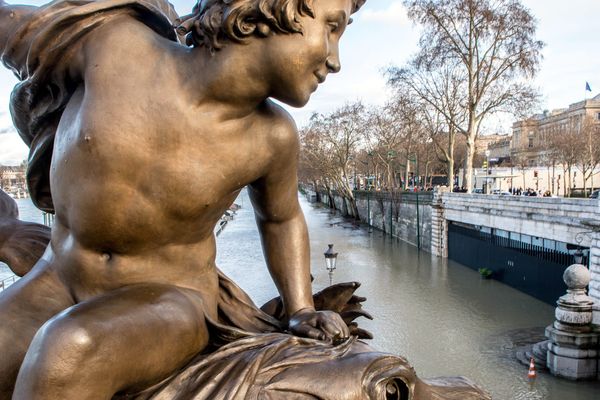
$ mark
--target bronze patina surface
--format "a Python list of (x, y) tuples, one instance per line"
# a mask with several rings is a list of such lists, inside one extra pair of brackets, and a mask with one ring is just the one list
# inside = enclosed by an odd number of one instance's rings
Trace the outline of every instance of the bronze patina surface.
[[(311, 292), (307, 227), (298, 203), (296, 170), (299, 146), (296, 128), (290, 116), (269, 98), (300, 108), (328, 75), (340, 71), (338, 44), (351, 16), (365, 0), (199, 0), (190, 15), (180, 18), (165, 0), (57, 0), (43, 7), (13, 6), (0, 1), (0, 52), (3, 63), (21, 79), (11, 97), (11, 113), (18, 132), (30, 148), (28, 182), (33, 201), (40, 209), (56, 214), (50, 237), (46, 228), (19, 222), (10, 198), (0, 197), (0, 258), (23, 278), (0, 294), (0, 320), (6, 322), (0, 329), (0, 399), (45, 400), (133, 398), (138, 399), (388, 399), (488, 398), (483, 392), (464, 379), (421, 381), (404, 359), (375, 351), (356, 338), (369, 336), (352, 321), (363, 313), (354, 283), (338, 285), (314, 296)], [(281, 296), (260, 311), (245, 294), (216, 268), (214, 226), (241, 189), (248, 186), (268, 267)]]

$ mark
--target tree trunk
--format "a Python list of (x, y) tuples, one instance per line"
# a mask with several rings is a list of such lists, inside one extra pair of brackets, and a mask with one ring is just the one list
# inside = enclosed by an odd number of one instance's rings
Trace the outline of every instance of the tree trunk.
[[(553, 161), (552, 166), (552, 189), (551, 193), (554, 194), (555, 192), (555, 164)], [(556, 191), (557, 196), (558, 195), (558, 191)]]
[(568, 168), (568, 197), (570, 198), (572, 195), (572, 176), (571, 165), (569, 165)]
[(473, 161), (475, 153), (475, 140), (473, 136), (469, 135), (467, 138), (467, 152), (464, 165), (464, 170), (463, 181), (464, 185), (467, 190), (467, 194), (472, 192), (472, 189)]
[(450, 189), (450, 191), (452, 191), (454, 187), (454, 159), (450, 157), (447, 161), (447, 168), (448, 182), (448, 186)]
[(342, 178), (338, 185), (340, 188), (340, 193), (343, 198), (345, 203), (349, 203), (350, 209), (348, 213), (351, 216), (356, 219), (359, 217), (356, 202), (353, 191), (349, 184), (348, 176), (347, 172), (344, 168), (342, 171)]
[(447, 151), (448, 155), (447, 159), (448, 177), (448, 186), (451, 192), (454, 187), (454, 171), (455, 163), (454, 159), (455, 137), (456, 137), (453, 128), (449, 134), (448, 147)]
[(405, 176), (404, 189), (406, 190), (408, 186), (410, 177), (410, 163), (409, 156), (407, 155), (405, 172)]

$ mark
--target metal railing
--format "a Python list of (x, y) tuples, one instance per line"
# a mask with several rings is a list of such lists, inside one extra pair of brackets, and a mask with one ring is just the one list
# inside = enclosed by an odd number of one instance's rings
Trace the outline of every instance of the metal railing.
[(52, 227), (53, 224), (55, 219), (55, 215), (50, 213), (42, 212), (43, 218), (43, 224), (49, 227)]
[[(453, 224), (453, 230), (467, 236), (491, 243), (497, 246), (510, 249), (515, 251), (547, 261), (568, 266), (575, 263), (575, 256), (567, 252), (550, 249), (546, 247), (500, 236), (490, 233), (464, 227), (459, 225)], [(582, 265), (588, 265), (589, 261), (589, 251), (586, 251), (583, 256)]]

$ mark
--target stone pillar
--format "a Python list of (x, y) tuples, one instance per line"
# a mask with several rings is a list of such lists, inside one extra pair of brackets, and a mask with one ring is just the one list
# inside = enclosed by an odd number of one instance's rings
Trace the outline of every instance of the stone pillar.
[(448, 257), (447, 242), (448, 244), (447, 223), (445, 217), (443, 199), (443, 193), (448, 192), (448, 187), (440, 187), (435, 189), (432, 201), (431, 224), (431, 253), (436, 256), (446, 258)]
[(587, 296), (585, 290), (590, 281), (590, 273), (586, 267), (580, 264), (575, 264), (568, 267), (563, 276), (565, 282), (568, 288), (567, 293), (557, 301), (558, 306), (555, 312), (556, 321), (546, 328), (545, 334), (548, 339), (547, 367), (553, 375), (575, 380), (596, 379), (598, 375), (599, 347), (600, 334), (592, 331), (592, 307), (594, 303), (591, 297)]

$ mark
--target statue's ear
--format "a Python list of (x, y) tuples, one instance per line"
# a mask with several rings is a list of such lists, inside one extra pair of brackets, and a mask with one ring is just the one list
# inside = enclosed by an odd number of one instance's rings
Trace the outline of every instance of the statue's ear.
[(263, 37), (268, 37), (271, 31), (270, 27), (267, 24), (260, 22), (256, 24), (256, 28), (255, 32), (256, 32), (258, 36)]

